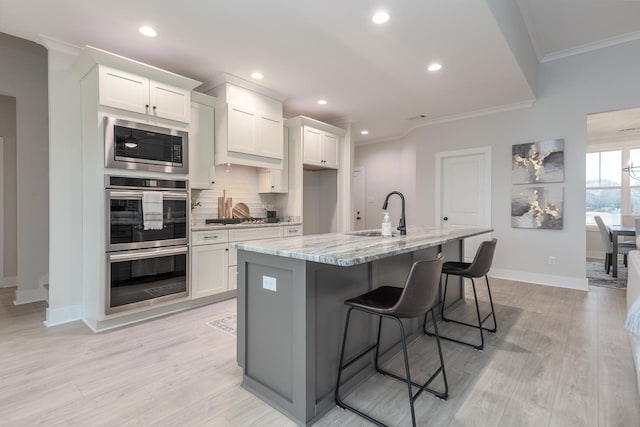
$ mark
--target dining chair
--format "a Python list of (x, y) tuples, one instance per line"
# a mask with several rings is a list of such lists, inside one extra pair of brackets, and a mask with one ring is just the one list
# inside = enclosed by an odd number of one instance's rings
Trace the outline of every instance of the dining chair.
[[(609, 274), (612, 263), (613, 245), (611, 233), (600, 216), (593, 216), (598, 226), (605, 254), (605, 269), (608, 275)], [(627, 254), (632, 250), (636, 250), (636, 243), (624, 242), (618, 242), (618, 253), (624, 254), (624, 265), (627, 266)]]

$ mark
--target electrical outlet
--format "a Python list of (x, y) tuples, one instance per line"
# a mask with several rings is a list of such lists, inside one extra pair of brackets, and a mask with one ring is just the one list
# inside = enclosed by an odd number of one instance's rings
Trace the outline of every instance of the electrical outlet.
[(551, 265), (555, 265), (556, 263), (556, 257), (554, 256), (549, 256), (548, 259), (548, 264)]
[(277, 282), (276, 278), (271, 277), (267, 276), (263, 276), (263, 289), (264, 289), (275, 292), (277, 291)]

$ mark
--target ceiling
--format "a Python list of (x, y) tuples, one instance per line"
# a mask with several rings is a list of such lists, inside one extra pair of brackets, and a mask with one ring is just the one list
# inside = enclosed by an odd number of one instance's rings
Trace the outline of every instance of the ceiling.
[[(407, 2), (402, 0), (361, 0), (312, 2), (289, 0), (182, 1), (178, 2), (143, 0), (134, 1), (112, 0), (97, 7), (95, 2), (75, 0), (0, 0), (0, 32), (39, 42), (41, 34), (79, 46), (90, 45), (203, 81), (214, 79), (224, 72), (249, 80), (253, 71), (260, 70), (266, 77), (258, 83), (285, 96), (285, 116), (302, 114), (336, 124), (352, 122), (359, 143), (397, 138), (416, 126), (431, 121), (520, 104), (535, 99), (535, 95), (494, 15), (498, 2), (491, 0), (436, 0)], [(640, 1), (517, 0), (539, 60), (547, 55), (603, 39), (640, 30)], [(392, 17), (386, 25), (373, 25), (370, 17), (379, 9), (386, 9)], [(136, 29), (143, 24), (153, 25), (159, 36), (151, 39), (141, 36)], [(443, 70), (434, 73), (424, 68), (435, 61), (443, 63)], [(360, 136), (360, 129), (369, 129), (369, 136)], [(329, 103), (323, 106), (316, 104), (321, 97)], [(407, 120), (423, 114), (423, 119)]]
[(640, 140), (640, 108), (634, 108), (630, 109), (620, 110), (594, 114), (590, 114), (587, 119), (587, 127), (588, 145), (594, 145), (608, 143), (614, 143), (631, 140), (636, 141)]

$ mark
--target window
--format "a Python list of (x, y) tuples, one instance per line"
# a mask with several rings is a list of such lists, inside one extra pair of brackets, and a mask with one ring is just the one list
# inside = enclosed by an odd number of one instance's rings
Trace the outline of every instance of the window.
[[(640, 180), (635, 179), (629, 174), (630, 200), (630, 213), (635, 214), (640, 214)], [(629, 156), (629, 163), (640, 167), (640, 149), (631, 149)], [(640, 170), (636, 175), (640, 176)]]
[[(586, 216), (587, 224), (595, 224), (593, 216), (600, 215), (606, 224), (620, 224), (622, 209), (622, 151), (618, 150), (587, 153), (586, 162)], [(635, 206), (640, 212), (640, 181), (634, 180), (635, 185), (634, 189), (636, 200)], [(640, 149), (634, 150), (640, 165)]]

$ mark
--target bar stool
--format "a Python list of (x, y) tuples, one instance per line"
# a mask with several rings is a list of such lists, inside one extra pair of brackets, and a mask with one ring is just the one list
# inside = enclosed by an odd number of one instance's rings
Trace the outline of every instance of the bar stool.
[[(486, 241), (482, 242), (478, 250), (472, 263), (458, 262), (445, 262), (443, 266), (442, 273), (446, 275), (444, 291), (442, 302), (441, 316), (443, 321), (451, 322), (479, 329), (480, 333), (480, 345), (467, 342), (440, 335), (440, 338), (454, 342), (470, 346), (477, 350), (484, 350), (484, 339), (483, 330), (493, 333), (497, 332), (497, 325), (493, 303), (487, 274), (490, 269), (495, 251), (497, 240), (495, 238), (490, 241)], [(447, 287), (449, 275), (458, 276), (471, 279), (474, 296), (478, 325), (451, 319), (445, 317), (445, 306)], [(481, 319), (474, 278), (479, 278), (485, 276), (490, 304), (491, 312)], [(493, 328), (487, 328), (482, 325), (490, 316), (493, 318)], [(436, 334), (428, 331), (425, 323), (424, 331), (426, 335), (432, 336)]]
[[(436, 259), (417, 261), (413, 264), (403, 289), (392, 286), (383, 286), (345, 302), (349, 307), (347, 314), (338, 371), (337, 381), (335, 391), (335, 401), (338, 406), (351, 411), (379, 426), (385, 426), (383, 423), (345, 403), (340, 397), (339, 390), (342, 371), (375, 348), (375, 369), (379, 373), (407, 383), (413, 426), (416, 426), (414, 406), (415, 399), (425, 390), (434, 394), (441, 399), (446, 399), (448, 395), (448, 388), (441, 346), (438, 334), (435, 316), (432, 308), (436, 301), (439, 288), (438, 284), (443, 264), (443, 257), (440, 253)], [(436, 340), (440, 362), (440, 366), (423, 385), (417, 384), (411, 380), (405, 332), (401, 319), (419, 317), (430, 311), (434, 323)], [(347, 362), (343, 364), (351, 312), (355, 309), (379, 317), (376, 343), (364, 350)], [(406, 375), (406, 379), (384, 370), (378, 364), (382, 318), (392, 319), (397, 325), (400, 331)], [(441, 372), (444, 382), (444, 392), (439, 392), (427, 387)], [(419, 387), (418, 391), (414, 395), (412, 386)]]

